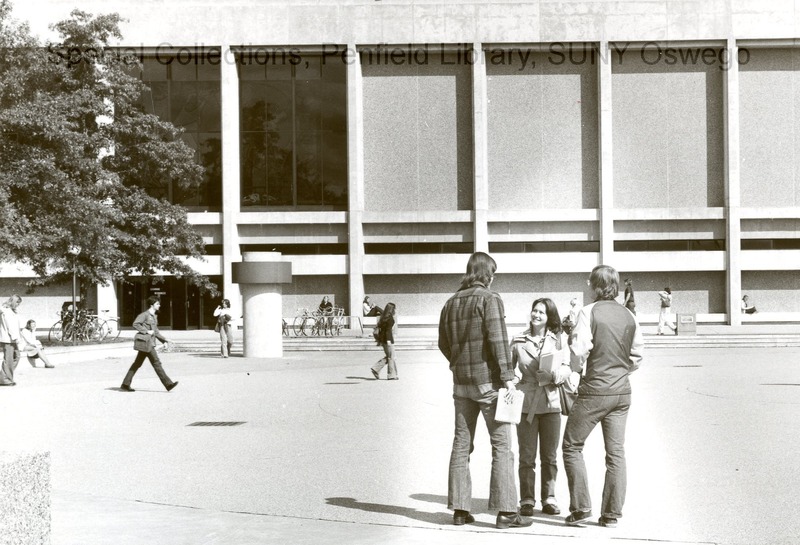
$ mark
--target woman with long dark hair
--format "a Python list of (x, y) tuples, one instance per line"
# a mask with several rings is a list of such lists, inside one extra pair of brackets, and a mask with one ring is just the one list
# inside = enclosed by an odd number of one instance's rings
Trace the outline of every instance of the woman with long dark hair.
[(560, 317), (555, 303), (549, 298), (541, 298), (534, 301), (531, 308), (529, 328), (520, 335), (512, 339), (511, 346), (512, 363), (516, 366), (517, 388), (524, 392), (522, 418), (517, 427), (519, 449), (520, 515), (533, 517), (536, 498), (535, 490), (537, 445), (539, 453), (541, 471), (540, 480), (540, 497), (543, 514), (558, 515), (560, 511), (555, 498), (555, 487), (557, 472), (557, 453), (561, 430), (561, 406), (557, 385), (570, 378), (571, 373), (568, 342), (567, 336), (562, 330)]
[(397, 329), (396, 314), (396, 308), (395, 304), (390, 302), (385, 307), (378, 322), (378, 332), (377, 343), (384, 349), (385, 357), (372, 366), (371, 371), (375, 379), (379, 379), (379, 374), (382, 368), (388, 364), (387, 376), (387, 380), (398, 380), (396, 364), (394, 355), (395, 351), (395, 341)]

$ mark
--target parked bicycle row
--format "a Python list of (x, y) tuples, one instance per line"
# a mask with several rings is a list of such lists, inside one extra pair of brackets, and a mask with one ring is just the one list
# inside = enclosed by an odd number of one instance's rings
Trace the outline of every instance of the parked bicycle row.
[(77, 308), (74, 313), (70, 305), (65, 304), (59, 313), (60, 319), (51, 326), (48, 336), (49, 341), (54, 342), (72, 343), (77, 341), (82, 342), (98, 342), (116, 339), (120, 333), (119, 319), (110, 315), (108, 310), (103, 310), (101, 315), (96, 314), (94, 309)]

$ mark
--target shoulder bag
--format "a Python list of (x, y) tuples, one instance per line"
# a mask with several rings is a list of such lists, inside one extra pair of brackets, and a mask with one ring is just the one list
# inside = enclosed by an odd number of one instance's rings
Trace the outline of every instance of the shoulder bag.
[(572, 407), (578, 395), (577, 393), (577, 389), (573, 387), (572, 383), (568, 377), (558, 386), (560, 406), (561, 408), (561, 414), (565, 416), (569, 416)]
[(146, 333), (137, 332), (134, 337), (134, 350), (142, 352), (150, 352), (154, 348), (155, 344), (153, 336)]

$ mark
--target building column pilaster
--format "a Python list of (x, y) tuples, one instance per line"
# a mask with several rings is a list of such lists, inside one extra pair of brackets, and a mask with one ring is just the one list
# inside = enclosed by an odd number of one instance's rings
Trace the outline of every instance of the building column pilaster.
[(599, 45), (598, 80), (598, 107), (599, 147), (598, 154), (600, 162), (599, 169), (600, 178), (599, 197), (599, 226), (600, 248), (599, 260), (601, 264), (607, 264), (613, 266), (614, 258), (614, 209), (613, 158), (613, 133), (612, 118), (613, 114), (612, 95), (612, 63), (611, 50), (607, 41), (601, 41)]
[(734, 38), (727, 38), (727, 52), (729, 56), (728, 69), (723, 77), (724, 93), (725, 172), (726, 259), (726, 270), (727, 292), (726, 304), (729, 326), (741, 326), (742, 271), (741, 266), (741, 218), (740, 153), (739, 81), (738, 48)]
[(221, 50), (222, 58), (221, 66), (222, 180), (222, 211), (221, 215), (222, 239), (222, 283), (220, 287), (224, 297), (230, 300), (233, 309), (242, 309), (242, 298), (239, 284), (232, 282), (232, 263), (242, 261), (237, 226), (237, 219), (240, 208), (240, 178), (239, 117), (239, 81), (236, 61), (234, 53), (229, 45), (224, 45)]
[(485, 55), (481, 43), (475, 42), (473, 46), (472, 84), (473, 92), (473, 152), (474, 162), (473, 185), (474, 199), (473, 222), (474, 251), (489, 252), (488, 221), (489, 200), (488, 173), (488, 97)]
[[(363, 109), (363, 80), (361, 62), (354, 43), (347, 46), (355, 57), (347, 66), (348, 178), (348, 279), (349, 315), (361, 317), (362, 313), (362, 303), (365, 293), (363, 268), (364, 264), (364, 233), (363, 229), (364, 197), (364, 162)], [(351, 319), (350, 328), (354, 329), (357, 322)]]

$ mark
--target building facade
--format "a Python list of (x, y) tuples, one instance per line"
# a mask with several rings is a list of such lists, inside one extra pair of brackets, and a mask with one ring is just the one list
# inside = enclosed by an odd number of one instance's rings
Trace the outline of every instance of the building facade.
[[(208, 245), (209, 257), (194, 266), (217, 282), (235, 305), (242, 298), (231, 276), (231, 267), (248, 251), (278, 251), (293, 264), (293, 284), (284, 288), (283, 316), (291, 318), (300, 307), (315, 307), (326, 294), (349, 315), (359, 315), (364, 294), (380, 305), (393, 301), (409, 322), (430, 323), (458, 284), (470, 252), (489, 251), (500, 267), (493, 287), (503, 295), (511, 323), (525, 323), (534, 297), (551, 296), (564, 314), (572, 297), (587, 304), (586, 278), (594, 265), (608, 263), (633, 280), (639, 312), (645, 320), (658, 313), (658, 290), (671, 286), (677, 311), (697, 314), (698, 322), (737, 325), (751, 321), (799, 321), (800, 313), (800, 89), (800, 21), (792, 3), (649, 1), (439, 1), (344, 0), (203, 3), (186, 1), (84, 2), (80, 9), (95, 13), (118, 12), (124, 17), (122, 46), (143, 58), (142, 78), (152, 87), (142, 106), (182, 127), (208, 175), (199, 191), (153, 188), (174, 203), (183, 204)], [(206, 326), (214, 304), (178, 279), (151, 286), (129, 283), (97, 289), (88, 303), (132, 319), (149, 292), (163, 295), (162, 323), (177, 329)], [(53, 1), (33, 3), (14, 12), (38, 30), (68, 15), (69, 6)], [(30, 310), (44, 324), (69, 290), (56, 287), (32, 294)], [(0, 283), (8, 292), (25, 281), (26, 271), (6, 265)], [(748, 293), (760, 312), (754, 316), (740, 313), (741, 296)]]

